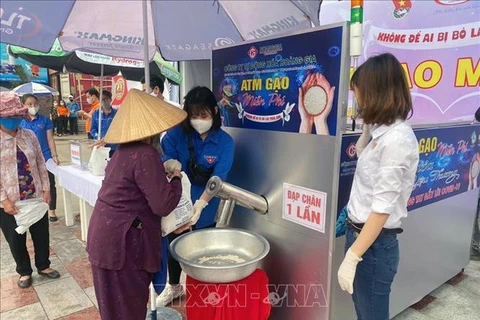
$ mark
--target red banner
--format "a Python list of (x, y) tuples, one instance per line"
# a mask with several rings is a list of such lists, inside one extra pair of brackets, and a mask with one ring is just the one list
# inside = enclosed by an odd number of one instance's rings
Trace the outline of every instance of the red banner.
[(112, 85), (113, 93), (112, 91), (113, 97), (112, 105), (115, 109), (116, 108), (120, 107), (121, 104), (125, 98), (128, 92), (127, 83), (124, 77), (122, 76), (117, 76), (113, 77), (113, 87)]

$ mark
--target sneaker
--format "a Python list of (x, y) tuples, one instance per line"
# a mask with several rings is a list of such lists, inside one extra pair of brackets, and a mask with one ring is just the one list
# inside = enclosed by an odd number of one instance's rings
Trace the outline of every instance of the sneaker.
[(177, 284), (179, 285), (167, 285), (166, 287), (161, 294), (157, 297), (156, 302), (157, 307), (164, 307), (168, 305), (174, 300), (184, 295), (184, 290), (182, 284)]

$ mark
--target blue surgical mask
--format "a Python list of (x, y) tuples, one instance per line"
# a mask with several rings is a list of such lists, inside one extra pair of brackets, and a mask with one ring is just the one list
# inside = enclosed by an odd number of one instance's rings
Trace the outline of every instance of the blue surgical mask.
[(16, 130), (20, 125), (23, 119), (21, 118), (0, 118), (0, 125), (4, 127), (8, 130)]

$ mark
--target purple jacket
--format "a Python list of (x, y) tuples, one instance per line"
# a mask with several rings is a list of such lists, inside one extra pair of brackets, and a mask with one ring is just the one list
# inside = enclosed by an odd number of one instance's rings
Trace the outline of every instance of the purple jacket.
[(119, 270), (123, 268), (125, 261), (126, 235), (136, 218), (140, 219), (142, 223), (140, 242), (138, 246), (138, 269), (156, 273), (160, 268), (161, 242), (161, 217), (167, 215), (175, 209), (179, 202), (182, 190), (181, 183), (177, 178), (168, 183), (163, 164), (158, 153), (153, 147), (141, 142), (128, 143), (120, 146), (107, 166), (105, 176), (89, 225), (87, 244), (87, 250), (91, 264), (108, 270)]

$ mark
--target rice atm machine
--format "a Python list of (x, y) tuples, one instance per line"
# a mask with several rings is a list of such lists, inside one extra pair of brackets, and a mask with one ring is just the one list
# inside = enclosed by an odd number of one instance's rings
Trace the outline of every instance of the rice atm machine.
[(330, 319), (332, 258), (340, 160), (341, 132), (347, 109), (349, 69), (350, 63), (348, 44), (349, 30), (346, 23), (340, 23), (293, 34), (214, 50), (212, 56), (212, 89), (216, 96), (224, 127), (235, 141), (235, 155), (234, 164), (228, 178), (229, 183), (264, 197), (268, 203), (268, 213), (264, 215), (236, 205), (227, 225), (252, 231), (262, 234), (270, 243), (272, 249), (261, 265), (269, 277), (272, 308), (271, 319)]
[[(335, 224), (338, 211), (346, 204), (356, 165), (355, 144), (359, 135), (346, 129), (346, 120), (350, 61), (349, 30), (347, 23), (339, 23), (289, 35), (214, 50), (212, 56), (212, 89), (216, 96), (224, 127), (235, 141), (235, 156), (234, 163), (227, 182), (264, 198), (268, 201), (268, 213), (261, 214), (243, 206), (235, 206), (232, 214), (226, 220), (229, 226), (246, 229), (263, 235), (270, 243), (271, 249), (261, 266), (267, 273), (270, 285), (271, 319), (291, 319), (320, 320), (355, 319), (351, 297), (339, 289), (336, 279), (336, 273), (343, 258), (344, 237), (335, 238)], [(478, 198), (478, 178), (480, 174), (480, 126), (457, 122), (413, 127), (419, 143), (420, 162), (413, 192), (408, 204), (409, 216), (403, 223), (404, 231), (399, 237), (401, 241), (401, 260), (392, 291), (390, 311), (392, 316), (409, 307), (458, 273), (468, 264), (472, 229)], [(431, 262), (441, 260), (442, 264), (431, 268)]]

